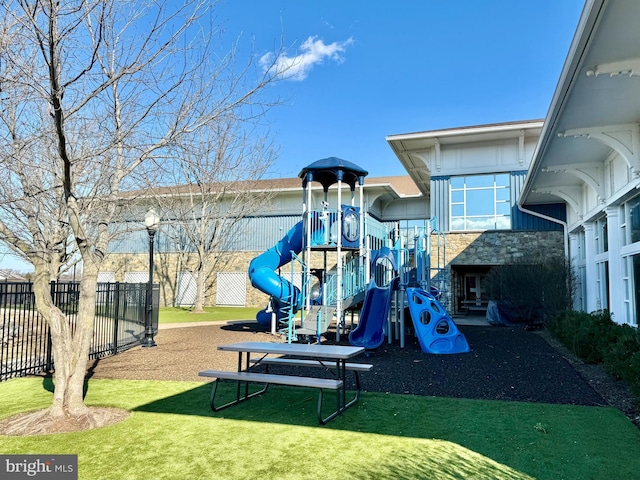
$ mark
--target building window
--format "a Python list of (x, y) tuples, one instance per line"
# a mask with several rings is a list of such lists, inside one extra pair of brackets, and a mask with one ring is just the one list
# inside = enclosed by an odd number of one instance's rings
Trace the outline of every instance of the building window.
[(609, 278), (608, 261), (604, 261), (596, 263), (597, 281), (598, 298), (597, 303), (597, 310), (607, 310), (610, 304), (609, 297)]
[(636, 198), (625, 205), (625, 210), (626, 210), (624, 218), (625, 231), (625, 237), (622, 244), (628, 244), (640, 241), (640, 199)]
[(489, 175), (480, 175), (451, 177), (451, 196), (450, 200), (451, 210), (451, 231), (511, 229), (510, 174), (491, 174)]
[(599, 227), (601, 230), (601, 244), (602, 252), (608, 252), (608, 227), (607, 218), (603, 219), (601, 223), (599, 223)]
[(631, 315), (628, 319), (628, 322), (632, 325), (638, 326), (638, 319), (640, 316), (640, 255), (632, 255), (633, 283), (633, 289), (632, 302), (635, 308), (631, 310), (634, 311), (635, 315)]
[(587, 294), (586, 288), (587, 284), (586, 279), (586, 266), (581, 265), (577, 267), (577, 286), (575, 304), (575, 308), (579, 310), (586, 310), (587, 306), (586, 302)]
[(624, 316), (623, 323), (629, 323), (633, 317), (634, 302), (633, 300), (632, 283), (630, 276), (630, 272), (633, 268), (633, 257), (624, 257), (622, 260), (623, 273), (622, 280), (624, 299)]
[(621, 318), (622, 323), (626, 323), (634, 326), (638, 326), (638, 319), (640, 315), (640, 254), (634, 254), (622, 257), (622, 284), (624, 299), (624, 318)]
[(596, 247), (596, 253), (600, 254), (608, 252), (608, 232), (607, 221), (606, 216), (596, 221), (595, 235)]
[(623, 246), (627, 245), (629, 243), (627, 223), (627, 218), (626, 205), (622, 205), (620, 208), (620, 245)]

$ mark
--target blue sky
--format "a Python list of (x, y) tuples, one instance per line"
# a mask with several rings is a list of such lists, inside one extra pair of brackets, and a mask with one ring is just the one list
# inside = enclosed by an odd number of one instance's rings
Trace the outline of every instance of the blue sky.
[(321, 158), (336, 156), (365, 167), (371, 176), (401, 175), (405, 173), (385, 140), (387, 135), (500, 122), (537, 119), (545, 117), (584, 4), (583, 0), (415, 0), (408, 1), (355, 0), (223, 0), (217, 8), (217, 16), (225, 27), (225, 38), (237, 38), (246, 47), (251, 41), (258, 56), (272, 51), (282, 43), (288, 48), (284, 60), (306, 67), (303, 72), (280, 83), (275, 89), (288, 100), (269, 114), (270, 127), (280, 148), (280, 157), (272, 176), (295, 177), (303, 167)]
[[(284, 45), (288, 47), (281, 61), (297, 64), (296, 75), (279, 83), (274, 92), (286, 99), (285, 104), (271, 111), (268, 117), (274, 143), (280, 147), (280, 155), (271, 177), (296, 177), (302, 168), (318, 159), (334, 156), (353, 162), (368, 170), (370, 176), (404, 175), (404, 171), (385, 140), (388, 135), (490, 123), (544, 118), (546, 114), (584, 4), (583, 0), (320, 0), (221, 0), (216, 10), (217, 19), (224, 27), (224, 42), (239, 41), (241, 54), (252, 49), (258, 58)], [(0, 268), (32, 269), (11, 255), (0, 253)]]

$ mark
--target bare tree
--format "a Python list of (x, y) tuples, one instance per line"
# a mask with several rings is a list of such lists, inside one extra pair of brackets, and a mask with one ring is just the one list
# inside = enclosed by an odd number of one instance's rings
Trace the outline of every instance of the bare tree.
[(524, 323), (531, 327), (539, 323), (544, 323), (554, 318), (559, 312), (571, 309), (576, 287), (576, 279), (569, 262), (565, 258), (555, 255), (549, 255), (543, 250), (535, 250), (511, 264), (496, 266), (491, 269), (485, 280), (485, 288), (491, 299), (495, 300), (503, 311), (507, 312), (511, 320), (517, 323)]
[[(55, 392), (52, 406), (36, 421), (68, 415), (100, 420), (83, 402), (83, 388), (93, 327), (97, 279), (113, 229), (109, 227), (122, 213), (122, 193), (140, 188), (141, 181), (155, 175), (158, 165), (175, 161), (175, 153), (197, 135), (207, 135), (220, 118), (231, 114), (239, 121), (258, 118), (272, 105), (262, 93), (275, 78), (254, 69), (252, 58), (238, 68), (233, 55), (216, 55), (212, 41), (216, 36), (210, 1), (191, 0), (174, 7), (173, 2), (124, 2), (116, 0), (83, 0), (60, 2), (53, 0), (16, 0), (1, 3), (0, 78), (3, 114), (0, 134), (3, 172), (9, 180), (0, 191), (0, 239), (34, 263), (34, 288), (38, 310), (51, 327), (55, 369)], [(84, 265), (75, 328), (51, 300), (48, 284), (75, 251)]]
[(193, 313), (203, 313), (208, 278), (219, 266), (222, 259), (219, 252), (232, 249), (232, 240), (241, 237), (244, 220), (265, 206), (274, 193), (269, 189), (257, 189), (258, 181), (262, 179), (273, 164), (276, 152), (266, 135), (242, 128), (252, 124), (240, 124), (233, 115), (225, 115), (213, 122), (188, 143), (183, 142), (179, 159), (173, 172), (174, 183), (179, 186), (163, 189), (163, 195), (156, 197), (165, 216), (171, 218), (164, 231), (170, 236), (177, 249), (183, 269), (191, 272), (196, 277), (196, 299)]

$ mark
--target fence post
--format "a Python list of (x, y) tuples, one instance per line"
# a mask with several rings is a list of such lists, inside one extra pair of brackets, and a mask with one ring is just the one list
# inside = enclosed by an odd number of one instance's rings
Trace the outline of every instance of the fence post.
[(52, 341), (51, 330), (49, 326), (45, 324), (47, 329), (47, 336), (46, 359), (46, 364), (45, 368), (47, 372), (53, 370), (53, 366), (52, 345)]
[[(120, 283), (116, 281), (115, 286), (115, 291), (114, 295), (115, 299), (114, 325), (113, 342), (113, 347), (112, 352), (115, 356), (118, 352), (118, 332), (119, 316), (120, 294)], [(108, 298), (112, 297), (110, 296), (110, 283), (109, 285), (109, 292)]]
[[(52, 341), (51, 328), (49, 324), (45, 321), (45, 325), (47, 329), (47, 344), (46, 363), (46, 367), (47, 371), (53, 370), (54, 361), (52, 353)], [(50, 283), (50, 292), (53, 303), (56, 304), (56, 284), (53, 280)], [(32, 299), (35, 306), (35, 292), (33, 292), (33, 288), (31, 282), (30, 283), (31, 291), (30, 300)]]

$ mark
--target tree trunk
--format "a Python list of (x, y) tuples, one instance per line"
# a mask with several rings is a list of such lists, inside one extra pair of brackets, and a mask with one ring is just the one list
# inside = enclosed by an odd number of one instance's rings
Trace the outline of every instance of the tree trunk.
[(205, 282), (205, 270), (201, 261), (199, 267), (196, 273), (196, 297), (195, 306), (193, 312), (196, 313), (204, 313), (204, 304)]
[(93, 333), (97, 280), (97, 272), (85, 271), (80, 286), (80, 294), (77, 317), (75, 321), (69, 319), (60, 308), (54, 304), (51, 294), (49, 278), (49, 270), (44, 262), (35, 262), (34, 285), (34, 293), (38, 311), (50, 326), (54, 367), (54, 396), (50, 411), (52, 416), (62, 416), (66, 415), (77, 416), (86, 414), (87, 408), (84, 402), (84, 383), (90, 346)]

